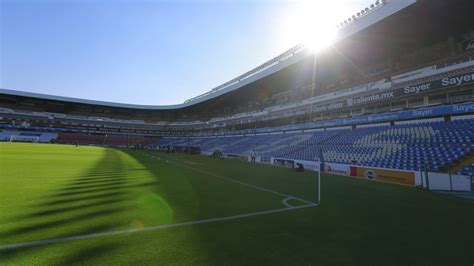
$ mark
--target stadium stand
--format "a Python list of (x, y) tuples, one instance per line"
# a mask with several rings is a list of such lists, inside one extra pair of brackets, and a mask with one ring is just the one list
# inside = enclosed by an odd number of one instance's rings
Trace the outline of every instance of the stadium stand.
[(55, 143), (66, 144), (92, 145), (100, 145), (121, 146), (132, 147), (138, 145), (148, 145), (155, 141), (158, 138), (150, 138), (142, 136), (119, 135), (109, 134), (95, 134), (77, 133), (61, 132), (58, 137), (54, 141)]
[(152, 144), (153, 148), (163, 146), (193, 146), (200, 147), (202, 151), (208, 152), (219, 150), (225, 154), (242, 155), (249, 155), (253, 149), (261, 156), (313, 161), (315, 160), (336, 163), (409, 170), (419, 170), (425, 167), (430, 170), (437, 171), (450, 165), (473, 152), (474, 152), (474, 119), (462, 119), (449, 122), (440, 121), (432, 122), (423, 122), (390, 126), (380, 126), (356, 128), (351, 130), (346, 129), (319, 131), (308, 133), (295, 133), (267, 135), (194, 138), (164, 138)]
[[(208, 120), (182, 121), (171, 121), (167, 122), (161, 121), (153, 122), (137, 119), (120, 119), (103, 116), (73, 115), (66, 115), (61, 113), (45, 112), (36, 112), (20, 110), (16, 110), (9, 108), (0, 108), (0, 114), (49, 119), (48, 122), (66, 120), (66, 124), (86, 122), (114, 124), (107, 127), (113, 127), (117, 124), (124, 124), (136, 128), (162, 128), (170, 130), (180, 130), (184, 128), (205, 129), (225, 128), (227, 126), (249, 124), (296, 117), (307, 117), (314, 113), (330, 110), (340, 107), (344, 107), (343, 103), (349, 99), (371, 97), (372, 95), (384, 93), (388, 95), (394, 91), (418, 84), (423, 84), (448, 77), (472, 73), (474, 69), (473, 52), (467, 52), (460, 55), (446, 58), (442, 60), (431, 62), (429, 66), (395, 74), (388, 78), (366, 83), (360, 83), (344, 89), (336, 88), (323, 94), (324, 90), (319, 90), (311, 97), (296, 101), (289, 101), (285, 103), (267, 104), (267, 108), (261, 105), (259, 110), (238, 113), (227, 116), (214, 117)], [(360, 113), (350, 112), (344, 116), (349, 117), (371, 113), (379, 113), (386, 110), (374, 111), (364, 110)], [(408, 109), (408, 104), (402, 104), (399, 109)], [(472, 91), (466, 98), (472, 100)], [(440, 103), (449, 102), (447, 98)], [(398, 108), (392, 108), (392, 112)]]
[(474, 172), (474, 164), (473, 162), (470, 166), (464, 167), (463, 171), (457, 172), (458, 175), (472, 176)]
[(33, 141), (37, 142), (48, 143), (52, 141), (57, 138), (58, 134), (56, 133), (33, 132), (12, 131), (0, 131), (0, 141)]
[[(474, 36), (470, 1), (465, 0), (453, 5), (450, 1), (418, 1), (408, 7), (401, 1), (383, 1), (341, 24), (341, 40), (318, 54), (310, 52), (301, 45), (296, 46), (249, 71), (203, 94), (172, 106), (146, 106), (86, 100), (0, 89), (0, 128), (6, 131), (45, 132), (58, 135), (55, 142), (70, 144), (127, 146), (144, 145), (151, 148), (196, 147), (206, 154), (217, 150), (230, 155), (247, 155), (255, 151), (259, 156), (350, 164), (399, 169), (418, 170), (425, 167), (433, 171), (469, 172), (472, 166), (474, 98)], [(353, 22), (363, 19), (370, 22), (369, 14), (398, 7), (398, 12), (366, 28), (360, 26), (371, 24)], [(427, 36), (418, 33), (431, 31), (432, 27), (438, 29)], [(422, 25), (430, 25), (429, 30)], [(406, 122), (421, 120), (417, 123)]]
[(431, 170), (437, 171), (468, 154), (474, 150), (474, 120), (459, 120), (451, 122), (431, 122), (408, 125), (399, 125), (391, 127), (379, 127), (356, 129), (336, 137), (323, 146), (325, 160), (332, 162), (348, 164), (355, 161), (358, 165), (410, 170), (419, 170), (424, 166)]

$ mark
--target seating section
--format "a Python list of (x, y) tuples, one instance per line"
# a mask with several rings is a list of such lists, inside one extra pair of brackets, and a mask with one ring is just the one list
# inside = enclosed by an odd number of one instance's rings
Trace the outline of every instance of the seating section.
[(331, 130), (327, 131), (319, 131), (301, 134), (302, 133), (275, 134), (269, 135), (244, 136), (191, 138), (164, 138), (150, 146), (152, 147), (175, 146), (195, 146), (200, 147), (203, 152), (211, 152), (217, 149), (224, 153), (238, 155), (249, 154), (254, 150), (259, 156), (276, 157), (280, 157), (305, 160), (315, 160), (317, 155), (315, 149), (308, 151), (302, 151), (326, 140), (342, 132), (342, 130)]
[(474, 151), (474, 118), (449, 122), (440, 121), (390, 126), (367, 127), (348, 130), (333, 130), (299, 133), (247, 136), (188, 138), (164, 138), (153, 144), (153, 147), (166, 145), (173, 146), (195, 146), (200, 147), (202, 151), (208, 152), (218, 149), (226, 154), (248, 155), (254, 150), (260, 156), (305, 160), (321, 160), (327, 162), (409, 170), (419, 170), (426, 166), (430, 171), (439, 171), (443, 168), (447, 167)]
[(377, 127), (356, 129), (330, 140), (323, 148), (325, 160), (338, 163), (349, 163), (354, 162), (360, 165), (389, 168), (412, 170), (419, 170), (425, 167), (432, 171), (438, 171), (442, 168), (446, 167), (468, 154), (474, 150), (474, 120), (459, 120), (451, 122), (432, 122), (388, 127)]
[(100, 145), (123, 146), (129, 146), (131, 147), (137, 145), (148, 145), (154, 142), (156, 142), (157, 138), (154, 138), (142, 136), (120, 135), (102, 134), (72, 133), (61, 132), (58, 137), (54, 142), (64, 144), (75, 144), (76, 142), (80, 145)]
[(58, 134), (56, 133), (33, 132), (12, 131), (0, 131), (0, 141), (9, 141), (13, 138), (17, 140), (25, 139), (23, 140), (32, 139), (36, 139), (37, 137), (37, 142), (47, 143), (50, 142), (58, 137)]
[(152, 148), (189, 146), (198, 147), (204, 152), (211, 152), (219, 149), (223, 154), (242, 155), (248, 155), (254, 151), (260, 156), (312, 161), (317, 160), (327, 162), (419, 171), (425, 168), (431, 171), (439, 171), (461, 163), (467, 166), (458, 174), (471, 175), (474, 171), (474, 163), (469, 161), (474, 151), (474, 119), (461, 119), (448, 122), (441, 121), (404, 124), (392, 126), (381, 126), (361, 127), (354, 129), (346, 129), (324, 130), (308, 132), (249, 135), (191, 137), (157, 138), (144, 136), (74, 133), (67, 132), (55, 133), (50, 133), (27, 131), (0, 131), (0, 141), (35, 139), (39, 142), (51, 142), (69, 144), (91, 145), (136, 146), (147, 146)]
[(473, 176), (474, 176), (474, 163), (471, 163), (471, 165), (464, 167), (465, 168), (461, 171), (457, 172), (458, 175)]

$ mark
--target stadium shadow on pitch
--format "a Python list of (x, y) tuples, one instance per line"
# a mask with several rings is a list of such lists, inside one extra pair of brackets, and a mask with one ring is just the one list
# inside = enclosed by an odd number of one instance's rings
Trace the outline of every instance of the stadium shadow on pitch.
[(64, 191), (81, 191), (85, 189), (95, 188), (106, 187), (120, 186), (128, 183), (128, 181), (123, 179), (119, 179), (114, 181), (109, 181), (105, 183), (84, 184), (78, 185), (75, 184), (70, 186), (65, 187), (60, 190)]
[(81, 189), (77, 189), (73, 191), (71, 191), (67, 188), (54, 194), (52, 196), (61, 197), (79, 195), (97, 192), (112, 191), (113, 191), (117, 190), (122, 191), (133, 188), (148, 187), (148, 186), (156, 184), (158, 182), (144, 182), (146, 183), (130, 184), (118, 184), (106, 186), (98, 186)]
[(31, 225), (19, 227), (2, 234), (0, 232), (0, 237), (5, 237), (33, 232), (46, 229), (53, 228), (57, 226), (61, 226), (63, 225), (90, 219), (98, 217), (103, 216), (109, 215), (127, 210), (127, 208), (123, 207), (116, 208), (103, 210), (94, 211), (81, 214), (66, 218), (67, 219), (59, 219), (46, 222), (39, 223)]
[(117, 203), (122, 202), (126, 200), (126, 198), (122, 197), (113, 197), (115, 198), (110, 198), (102, 201), (89, 203), (75, 206), (68, 206), (59, 208), (49, 209), (42, 211), (34, 212), (25, 216), (25, 219), (33, 218), (51, 215), (62, 214), (60, 213), (70, 212), (82, 209), (88, 209), (94, 207), (102, 206)]
[(79, 263), (82, 264), (86, 261), (88, 261), (105, 256), (105, 254), (109, 254), (120, 247), (120, 245), (116, 243), (110, 243), (106, 245), (100, 245), (89, 246), (81, 250), (74, 254), (65, 257), (63, 261), (57, 265), (70, 265)]
[(116, 192), (113, 192), (97, 194), (82, 196), (77, 196), (70, 198), (62, 198), (53, 200), (49, 200), (35, 205), (39, 207), (47, 205), (48, 206), (59, 205), (67, 203), (71, 203), (89, 200), (93, 199), (97, 199), (106, 198), (122, 195), (123, 194), (119, 191), (114, 191)]
[[(132, 198), (131, 189), (138, 188), (155, 184), (155, 182), (145, 182), (137, 183), (137, 180), (132, 180), (124, 174), (126, 170), (119, 151), (112, 149), (105, 149), (101, 159), (90, 169), (77, 176), (73, 176), (63, 187), (47, 195), (36, 203), (26, 207), (27, 212), (19, 215), (13, 215), (11, 221), (18, 225), (8, 230), (0, 232), (0, 237), (4, 239), (11, 238), (10, 243), (14, 243), (15, 236), (22, 236), (17, 239), (26, 239), (37, 240), (103, 232), (119, 229), (130, 224), (123, 222), (118, 222), (113, 217), (121, 213), (132, 210), (134, 206), (127, 202)], [(104, 253), (112, 251), (115, 247), (96, 245), (94, 247), (66, 253), (60, 259), (67, 263), (99, 256)], [(0, 256), (4, 259), (13, 259), (24, 256), (28, 253), (39, 252), (47, 246), (36, 246), (3, 250), (0, 250)], [(78, 186), (77, 182), (90, 181), (97, 181), (93, 178), (100, 179), (104, 182), (93, 182), (87, 183), (83, 186)], [(82, 225), (78, 227), (78, 223), (86, 223)]]
[[(194, 186), (185, 179), (176, 183), (173, 176), (164, 176), (160, 169), (152, 166), (154, 161), (149, 160), (134, 151), (106, 148), (102, 158), (92, 168), (68, 179), (63, 186), (50, 192), (27, 209), (28, 213), (16, 218), (22, 223), (6, 232), (0, 232), (0, 238), (5, 237), (11, 239), (18, 235), (24, 241), (67, 237), (107, 232), (141, 225), (120, 218), (122, 213), (136, 210), (135, 208), (151, 198), (141, 198), (141, 194), (136, 194), (136, 189), (146, 188), (153, 195), (160, 195), (159, 202), (174, 202), (173, 206), (184, 206), (180, 213), (187, 215), (180, 218), (187, 220), (199, 215), (199, 197)], [(31, 256), (43, 256), (49, 251), (51, 253), (45, 256), (52, 258), (51, 263), (68, 264), (79, 262), (86, 264), (94, 259), (111, 255), (117, 249), (122, 246), (118, 244), (123, 242), (113, 242), (113, 247), (108, 247), (110, 240), (92, 242), (93, 246), (89, 248), (88, 242), (79, 242), (80, 248), (66, 249), (61, 255), (50, 251), (57, 250), (57, 244), (15, 248), (0, 251), (0, 256), (12, 261)], [(126, 168), (129, 164), (124, 163), (120, 157), (124, 155), (129, 156), (145, 167)], [(140, 173), (149, 171), (151, 179)], [(165, 223), (175, 222), (172, 211), (170, 220)], [(160, 182), (162, 178), (174, 182)], [(180, 197), (184, 192), (188, 197)], [(116, 223), (117, 219), (123, 223)], [(16, 242), (12, 240), (8, 243)]]
[(111, 179), (93, 180), (82, 182), (75, 182), (69, 186), (64, 188), (63, 190), (73, 190), (90, 187), (110, 186), (111, 185), (125, 184), (127, 181), (122, 178), (118, 178), (116, 179)]
[(75, 181), (69, 185), (73, 186), (88, 185), (101, 184), (105, 184), (111, 182), (113, 182), (124, 179), (122, 178), (104, 178), (100, 179), (84, 180), (82, 180)]

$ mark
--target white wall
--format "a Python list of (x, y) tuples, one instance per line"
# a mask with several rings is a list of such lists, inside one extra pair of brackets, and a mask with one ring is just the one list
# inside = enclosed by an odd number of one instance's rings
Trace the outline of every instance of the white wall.
[(453, 175), (450, 176), (449, 174), (441, 173), (428, 172), (428, 182), (430, 190), (435, 190), (458, 191), (471, 191), (471, 179), (469, 176)]

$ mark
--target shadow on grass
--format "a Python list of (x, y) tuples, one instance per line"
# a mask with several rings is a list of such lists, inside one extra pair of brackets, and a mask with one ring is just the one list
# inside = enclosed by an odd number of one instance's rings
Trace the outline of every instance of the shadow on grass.
[(123, 194), (119, 191), (115, 192), (111, 192), (102, 194), (96, 194), (88, 196), (82, 196), (70, 198), (64, 198), (66, 199), (61, 198), (56, 200), (52, 200), (46, 201), (40, 204), (37, 205), (40, 207), (46, 205), (50, 206), (57, 205), (61, 205), (67, 203), (77, 202), (95, 199), (107, 198), (121, 195)]
[[(0, 239), (10, 239), (8, 243), (22, 242), (104, 232), (122, 228), (129, 223), (117, 222), (115, 218), (119, 214), (131, 210), (135, 207), (127, 203), (132, 198), (131, 189), (152, 185), (155, 182), (146, 182), (138, 183), (127, 176), (125, 166), (120, 155), (121, 152), (113, 149), (105, 149), (101, 159), (90, 169), (77, 176), (73, 177), (61, 188), (27, 208), (32, 211), (14, 216), (14, 221), (17, 225), (7, 231), (0, 232)], [(96, 246), (65, 252), (61, 255), (62, 264), (67, 264), (93, 258), (116, 249), (116, 245)], [(45, 250), (46, 246), (36, 246), (4, 250), (0, 250), (0, 255), (2, 259), (14, 261), (18, 258), (26, 256), (30, 253), (40, 255), (39, 251)], [(55, 257), (59, 255), (50, 254)]]
[(104, 200), (92, 202), (84, 204), (73, 206), (68, 206), (40, 211), (29, 214), (25, 216), (25, 219), (33, 219), (39, 217), (47, 216), (51, 215), (62, 214), (68, 212), (72, 212), (78, 210), (84, 209), (88, 210), (93, 207), (95, 207), (107, 205), (107, 206), (115, 203), (119, 203), (125, 201), (126, 199), (127, 198), (120, 196), (116, 196), (118, 197), (108, 198)]
[(9, 231), (3, 234), (0, 234), (0, 237), (6, 237), (14, 235), (18, 235), (37, 231), (56, 227), (81, 221), (99, 217), (101, 216), (105, 216), (121, 212), (127, 210), (127, 208), (121, 207), (117, 207), (117, 208), (95, 211), (90, 212), (77, 215), (63, 219), (52, 220), (47, 222), (37, 223), (32, 225), (19, 227)]
[(122, 179), (119, 179), (115, 181), (100, 182), (99, 184), (98, 182), (90, 184), (76, 184), (66, 187), (61, 190), (65, 191), (76, 191), (84, 189), (93, 188), (108, 187), (118, 185), (122, 185), (127, 183), (127, 181)]
[[(119, 230), (142, 225), (127, 221), (118, 224), (116, 220), (123, 221), (120, 214), (142, 208), (147, 213), (149, 221), (160, 223), (167, 223), (192, 220), (199, 216), (200, 206), (200, 198), (205, 191), (198, 191), (182, 172), (175, 175), (175, 170), (163, 175), (162, 168), (154, 167), (156, 160), (149, 160), (135, 151), (108, 148), (104, 150), (104, 155), (92, 168), (85, 171), (79, 175), (71, 178), (60, 188), (52, 191), (29, 208), (26, 213), (16, 216), (17, 225), (5, 232), (0, 232), (0, 238), (9, 239), (10, 243), (65, 237)], [(112, 256), (115, 251), (123, 246), (116, 243), (130, 244), (125, 241), (115, 241), (112, 245), (104, 244), (111, 242), (107, 240), (101, 241), (80, 241), (75, 245), (50, 244), (7, 250), (0, 250), (0, 257), (13, 262), (24, 261), (30, 258), (51, 258), (52, 264), (57, 263), (64, 265), (79, 263), (85, 264), (98, 258)], [(126, 154), (145, 167), (127, 168), (129, 164), (122, 161), (121, 157)], [(149, 172), (156, 177), (150, 180), (135, 178), (145, 171)], [(169, 216), (165, 209), (149, 215), (165, 204), (171, 211)], [(135, 193), (137, 188), (146, 188), (149, 193), (144, 195)], [(54, 251), (64, 246), (64, 251), (57, 255)], [(138, 212), (136, 217), (139, 223), (142, 214)], [(190, 242), (195, 241), (189, 236), (185, 241)], [(172, 202), (174, 206), (169, 206), (167, 202)], [(144, 226), (151, 225), (145, 222)]]
[(82, 189), (78, 189), (74, 191), (70, 191), (69, 187), (55, 194), (54, 195), (54, 196), (59, 197), (70, 196), (79, 195), (96, 192), (112, 191), (117, 190), (123, 191), (127, 189), (134, 188), (145, 187), (156, 184), (156, 182), (143, 182), (145, 183), (133, 184), (132, 184), (110, 185), (105, 187), (101, 186), (90, 187)]
[(84, 249), (80, 250), (74, 254), (65, 258), (62, 262), (58, 263), (58, 265), (75, 265), (77, 264), (84, 265), (85, 261), (89, 261), (100, 258), (104, 256), (113, 252), (121, 246), (116, 243), (112, 243), (107, 245), (100, 245), (89, 246)]

